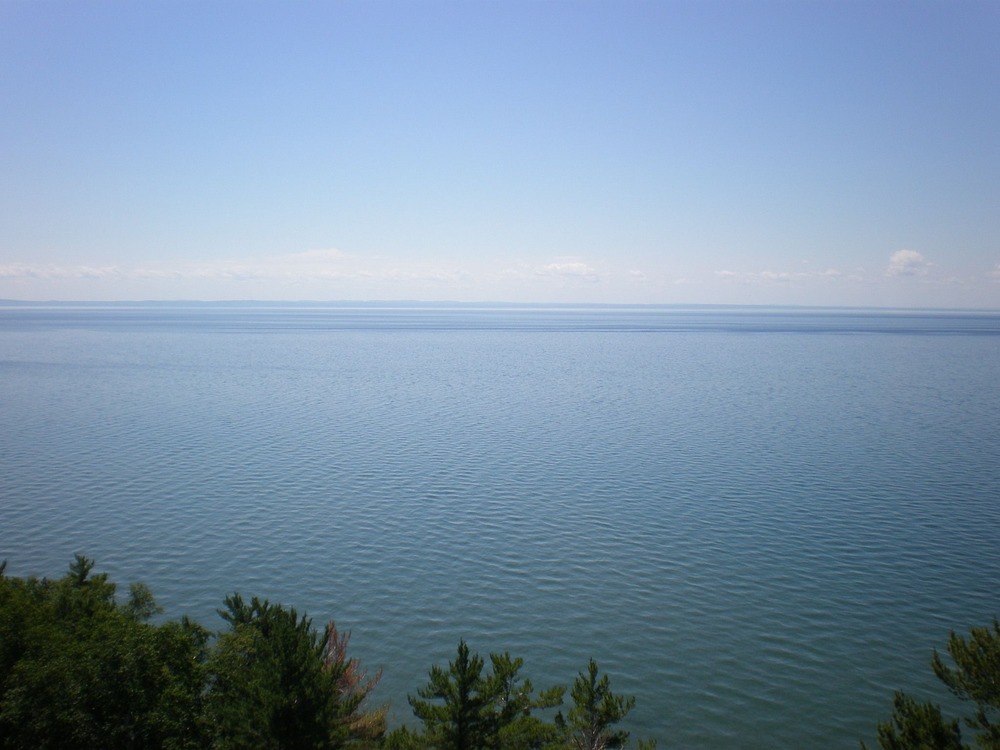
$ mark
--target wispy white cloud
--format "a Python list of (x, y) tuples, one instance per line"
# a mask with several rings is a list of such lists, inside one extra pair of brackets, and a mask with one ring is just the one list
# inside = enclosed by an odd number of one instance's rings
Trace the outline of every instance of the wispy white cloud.
[(375, 255), (363, 256), (332, 248), (317, 248), (299, 252), (258, 257), (211, 260), (181, 260), (162, 264), (89, 266), (19, 263), (0, 265), (0, 280), (13, 283), (78, 281), (80, 285), (103, 281), (124, 284), (131, 282), (168, 283), (181, 289), (186, 283), (197, 289), (216, 288), (221, 295), (228, 288), (237, 295), (244, 286), (250, 293), (260, 293), (263, 284), (275, 289), (300, 288), (304, 294), (309, 289), (324, 293), (367, 293), (404, 296), (420, 289), (440, 288), (443, 292), (484, 287), (495, 281), (535, 287), (539, 284), (565, 289), (601, 282), (601, 275), (595, 267), (578, 257), (557, 257), (548, 262), (495, 267), (459, 260), (414, 260)]
[(368, 278), (376, 277), (387, 280), (412, 282), (413, 281), (439, 283), (454, 283), (467, 282), (473, 278), (471, 274), (459, 269), (448, 269), (420, 268), (408, 269), (397, 268), (385, 271), (377, 275), (371, 272), (365, 272)]
[(995, 283), (1000, 283), (1000, 263), (997, 263), (994, 268), (989, 274), (990, 279)]
[(597, 270), (582, 261), (575, 259), (557, 259), (557, 261), (535, 268), (535, 275), (549, 277), (556, 277), (593, 282), (599, 281)]
[(736, 272), (729, 270), (716, 271), (716, 276), (724, 280), (748, 284), (786, 284), (811, 281), (835, 281), (842, 277), (841, 272), (835, 269), (829, 269), (822, 271), (777, 271), (767, 270), (756, 272)]
[(0, 279), (33, 279), (46, 280), (69, 279), (117, 279), (125, 277), (128, 273), (116, 265), (99, 267), (84, 265), (64, 265), (46, 264), (38, 265), (19, 263), (0, 265)]
[(187, 260), (174, 263), (142, 266), (97, 266), (15, 263), (0, 266), (0, 279), (14, 280), (21, 279), (52, 280), (76, 279), (81, 280), (141, 280), (254, 281), (265, 280), (290, 282), (301, 281), (379, 277), (386, 278), (432, 278), (450, 275), (436, 271), (419, 271), (397, 267), (382, 261), (370, 261), (366, 264), (362, 259), (334, 249), (322, 249), (290, 254), (247, 259), (234, 259), (198, 262)]
[(390, 298), (427, 294), (448, 297), (474, 287), (482, 270), (451, 261), (419, 261), (377, 256), (360, 256), (328, 248), (262, 257), (200, 260), (185, 259), (170, 263), (102, 266), (17, 263), (0, 265), (0, 281), (6, 286), (0, 295), (15, 293), (41, 295), (62, 294), (68, 297), (104, 297), (160, 295), (183, 297), (193, 294), (221, 298), (250, 296), (290, 298), (321, 296), (374, 296)]
[(583, 282), (597, 282), (601, 280), (600, 275), (596, 269), (581, 259), (573, 257), (559, 257), (550, 262), (539, 265), (533, 265), (522, 263), (506, 267), (499, 271), (498, 277), (508, 281), (536, 281)]
[(909, 276), (919, 276), (926, 275), (931, 264), (926, 260), (922, 254), (916, 251), (905, 249), (901, 249), (892, 254), (885, 274), (890, 277)]

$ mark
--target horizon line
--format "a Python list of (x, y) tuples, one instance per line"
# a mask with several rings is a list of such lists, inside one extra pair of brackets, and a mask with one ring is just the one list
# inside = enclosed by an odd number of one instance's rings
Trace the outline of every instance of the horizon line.
[(750, 304), (728, 303), (645, 303), (583, 302), (515, 302), (499, 300), (466, 301), (450, 300), (379, 299), (283, 300), (239, 299), (141, 299), (109, 300), (31, 300), (0, 298), (0, 307), (33, 307), (52, 306), (56, 307), (135, 306), (262, 306), (266, 307), (287, 306), (314, 307), (400, 307), (431, 308), (436, 306), (457, 309), (495, 307), (530, 309), (534, 308), (651, 309), (732, 309), (764, 310), (771, 309), (845, 311), (967, 312), (1000, 314), (1000, 307), (963, 307), (851, 305)]

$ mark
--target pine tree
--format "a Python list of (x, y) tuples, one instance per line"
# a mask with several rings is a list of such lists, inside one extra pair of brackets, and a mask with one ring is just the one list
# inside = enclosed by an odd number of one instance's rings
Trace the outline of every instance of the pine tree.
[(951, 633), (947, 646), (947, 651), (955, 666), (950, 668), (936, 650), (932, 659), (932, 667), (936, 675), (957, 697), (975, 703), (975, 713), (973, 718), (967, 720), (967, 724), (980, 732), (977, 740), (981, 747), (995, 749), (1000, 748), (1000, 727), (995, 720), (1000, 707), (1000, 624), (995, 617), (991, 627), (976, 627), (971, 629), (967, 638)]
[(94, 562), (78, 554), (64, 577), (54, 581), (0, 577), (0, 746), (13, 748), (72, 750), (76, 748), (197, 748), (204, 740), (197, 718), (205, 685), (204, 665), (207, 632), (190, 622), (155, 625), (146, 621), (158, 609), (147, 587), (134, 584), (126, 604), (116, 602), (116, 587), (105, 574), (93, 574)]
[(553, 708), (561, 705), (565, 688), (558, 686), (542, 691), (536, 698), (531, 680), (519, 676), (524, 659), (506, 653), (490, 655), (492, 671), (489, 680), (488, 692), (491, 697), (493, 729), (491, 746), (497, 750), (533, 750), (551, 745), (557, 741), (560, 733), (555, 725), (542, 720), (535, 712)]
[(556, 721), (567, 733), (570, 746), (579, 750), (601, 750), (624, 747), (628, 739), (629, 732), (612, 728), (631, 711), (635, 703), (635, 698), (615, 695), (610, 688), (610, 679), (607, 674), (598, 679), (599, 669), (595, 660), (590, 658), (587, 673), (580, 673), (570, 690), (573, 706), (569, 709), (567, 721), (560, 715)]
[[(898, 690), (894, 695), (893, 714), (889, 721), (877, 723), (877, 739), (879, 747), (883, 750), (964, 750), (957, 720), (944, 720), (939, 706), (929, 703), (918, 703)], [(862, 742), (862, 748), (867, 750), (867, 746)]]
[[(1000, 709), (1000, 624), (995, 618), (991, 627), (974, 627), (967, 638), (951, 632), (946, 649), (952, 666), (935, 650), (931, 662), (932, 668), (938, 678), (959, 698), (974, 703), (975, 711), (973, 717), (965, 719), (965, 725), (977, 731), (976, 744), (987, 750), (1000, 750), (1000, 727), (995, 716)], [(890, 720), (877, 724), (877, 739), (880, 750), (960, 750), (969, 747), (962, 743), (958, 720), (945, 720), (939, 707), (930, 703), (920, 703), (898, 691), (894, 698), (893, 714)], [(862, 749), (867, 750), (867, 746), (862, 742)]]
[(381, 730), (372, 724), (359, 729), (359, 707), (373, 685), (364, 686), (357, 663), (337, 651), (347, 640), (330, 642), (330, 631), (322, 640), (307, 617), (298, 615), (294, 608), (286, 608), (255, 597), (247, 604), (237, 593), (226, 600), (227, 609), (219, 612), (231, 628), (218, 637), (210, 661), (211, 680), (207, 711), (216, 749), (245, 748), (284, 750), (339, 748), (358, 740), (370, 741), (378, 738)]
[(486, 683), (482, 675), (484, 660), (476, 654), (470, 654), (466, 641), (460, 640), (455, 661), (449, 662), (447, 671), (435, 665), (431, 668), (428, 685), (418, 690), (418, 698), (409, 697), (409, 701), (414, 713), (424, 724), (426, 739), (430, 745), (441, 750), (481, 750), (487, 746), (491, 725), (488, 711), (490, 700)]
[(472, 654), (463, 639), (459, 644), (455, 660), (450, 662), (447, 669), (432, 667), (428, 684), (409, 700), (415, 715), (423, 723), (423, 732), (419, 733), (403, 728), (389, 734), (386, 747), (395, 750), (428, 747), (444, 750), (537, 750), (551, 746), (559, 740), (560, 733), (556, 726), (539, 718), (535, 712), (561, 705), (564, 689), (556, 686), (535, 696), (531, 681), (520, 676), (523, 660), (507, 653), (490, 655), (491, 672), (484, 672), (485, 662), (478, 654)]
[(351, 631), (339, 632), (334, 622), (330, 621), (326, 628), (324, 642), (324, 667), (337, 676), (337, 685), (342, 705), (342, 721), (351, 739), (361, 745), (370, 745), (376, 743), (385, 734), (388, 705), (370, 708), (366, 704), (368, 698), (381, 679), (382, 669), (369, 677), (356, 658), (348, 657), (347, 650), (351, 635)]

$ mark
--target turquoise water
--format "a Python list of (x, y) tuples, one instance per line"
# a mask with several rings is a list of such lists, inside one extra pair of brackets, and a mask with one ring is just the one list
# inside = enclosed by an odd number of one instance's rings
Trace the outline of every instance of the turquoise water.
[(410, 718), (405, 696), (424, 683), (429, 666), (452, 657), (460, 636), (476, 651), (508, 650), (523, 657), (535, 684), (568, 683), (593, 655), (621, 691), (637, 695), (631, 728), (672, 748), (841, 748), (870, 737), (897, 687), (943, 699), (926, 662), (950, 631), (987, 623), (1000, 608), (1000, 314), (764, 309), (236, 305), (28, 306), (0, 306), (0, 553), (12, 575), (60, 575), (76, 551), (93, 557), (119, 581), (145, 580), (172, 617), (187, 613), (212, 627), (222, 625), (214, 610), (233, 589), (278, 600), (354, 631), (353, 648), (368, 666), (386, 669), (380, 690), (397, 722)]

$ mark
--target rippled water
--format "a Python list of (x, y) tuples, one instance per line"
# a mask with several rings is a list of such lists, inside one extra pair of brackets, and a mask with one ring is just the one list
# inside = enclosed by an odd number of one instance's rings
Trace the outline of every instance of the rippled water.
[(424, 683), (429, 665), (451, 658), (460, 636), (479, 652), (507, 649), (523, 657), (535, 684), (568, 683), (593, 655), (621, 690), (638, 696), (631, 727), (671, 748), (854, 748), (888, 712), (893, 688), (941, 697), (927, 664), (931, 648), (942, 646), (949, 630), (984, 624), (1000, 611), (1000, 314), (757, 309), (230, 306), (7, 306), (0, 309), (0, 551), (13, 575), (60, 575), (76, 551), (88, 554), (119, 581), (149, 582), (170, 617), (189, 613), (211, 627), (222, 625), (213, 611), (233, 589), (279, 600), (354, 630), (353, 649), (369, 666), (386, 668), (380, 691), (399, 722), (410, 718), (405, 696)]

